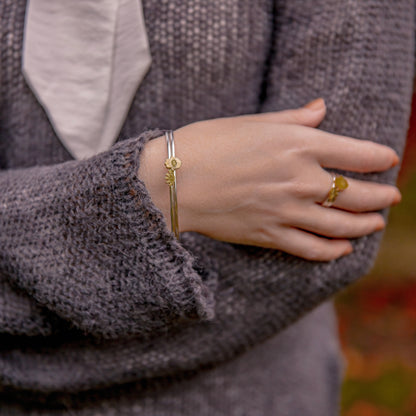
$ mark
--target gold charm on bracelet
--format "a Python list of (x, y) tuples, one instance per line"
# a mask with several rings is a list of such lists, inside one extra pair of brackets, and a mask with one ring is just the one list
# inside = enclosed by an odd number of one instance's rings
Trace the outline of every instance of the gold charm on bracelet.
[(171, 157), (165, 160), (165, 166), (168, 170), (168, 173), (166, 173), (165, 178), (166, 182), (169, 186), (173, 186), (175, 181), (175, 176), (174, 171), (180, 168), (182, 163), (180, 159), (176, 157)]
[(174, 185), (175, 178), (173, 169), (172, 171), (170, 168), (169, 171), (165, 174), (165, 178), (166, 182), (170, 187)]
[(180, 159), (174, 156), (173, 156), (165, 160), (165, 166), (168, 170), (169, 169), (175, 170), (180, 168), (182, 163)]

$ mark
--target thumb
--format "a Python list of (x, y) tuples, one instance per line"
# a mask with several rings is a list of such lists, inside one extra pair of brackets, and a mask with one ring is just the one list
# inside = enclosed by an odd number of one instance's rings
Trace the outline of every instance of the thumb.
[(305, 105), (302, 107), (313, 111), (320, 111), (324, 109), (325, 107), (325, 103), (323, 98), (318, 98), (311, 101)]
[(250, 118), (254, 120), (286, 124), (296, 124), (311, 127), (317, 127), (322, 121), (326, 113), (326, 108), (324, 100), (322, 98), (318, 98), (299, 108), (275, 112), (264, 113), (249, 115)]
[(326, 112), (326, 107), (323, 98), (318, 98), (308, 103), (302, 107), (297, 109), (289, 110), (285, 111), (281, 113), (282, 118), (282, 122), (290, 124), (297, 124), (312, 127), (317, 127), (321, 123), (325, 116)]

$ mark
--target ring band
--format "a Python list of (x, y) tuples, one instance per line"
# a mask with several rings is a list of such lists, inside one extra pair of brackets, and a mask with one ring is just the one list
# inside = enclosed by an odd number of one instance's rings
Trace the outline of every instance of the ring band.
[(173, 232), (178, 240), (180, 239), (179, 235), (178, 214), (177, 194), (176, 187), (176, 170), (180, 168), (182, 163), (180, 159), (175, 156), (175, 151), (173, 131), (169, 130), (165, 132), (166, 144), (167, 142), (168, 157), (165, 162), (165, 166), (168, 170), (165, 176), (166, 183), (169, 185), (170, 197), (171, 228)]
[(339, 193), (345, 190), (348, 186), (348, 182), (342, 175), (338, 175), (332, 174), (332, 182), (331, 187), (326, 199), (322, 204), (322, 206), (327, 207), (331, 207), (334, 203)]

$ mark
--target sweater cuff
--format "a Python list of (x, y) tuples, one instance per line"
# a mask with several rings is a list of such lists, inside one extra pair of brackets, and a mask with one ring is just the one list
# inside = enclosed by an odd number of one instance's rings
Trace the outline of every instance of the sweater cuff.
[(28, 313), (45, 309), (57, 317), (54, 328), (30, 328), (31, 335), (55, 332), (69, 325), (75, 329), (100, 338), (155, 337), (196, 321), (213, 319), (214, 313), (214, 293), (217, 271), (205, 254), (201, 255), (179, 242), (168, 228), (162, 212), (155, 206), (144, 184), (137, 176), (141, 152), (146, 142), (161, 135), (160, 129), (143, 133), (137, 138), (121, 141), (107, 151), (85, 160), (68, 162), (58, 165), (3, 172), (0, 185), (5, 191), (2, 196), (0, 223), (3, 255), (0, 259), (0, 272), (10, 285), (25, 292), (25, 299), (37, 307), (28, 309)]
[[(213, 269), (216, 264), (205, 257), (202, 253), (198, 254), (192, 252), (177, 240), (173, 232), (169, 229), (163, 214), (154, 204), (143, 182), (136, 176), (139, 169), (139, 161), (142, 150), (147, 142), (164, 134), (161, 129), (144, 131), (138, 138), (131, 141), (132, 149), (128, 140), (125, 144), (125, 162), (124, 166), (126, 189), (119, 188), (126, 198), (126, 208), (130, 214), (133, 222), (142, 222), (137, 235), (140, 247), (145, 247), (148, 251), (148, 261), (152, 263), (154, 273), (166, 276), (165, 287), (171, 299), (170, 306), (182, 319), (193, 319), (211, 320), (214, 316), (215, 303), (213, 290), (216, 286), (218, 271)], [(185, 236), (185, 240), (190, 236)]]

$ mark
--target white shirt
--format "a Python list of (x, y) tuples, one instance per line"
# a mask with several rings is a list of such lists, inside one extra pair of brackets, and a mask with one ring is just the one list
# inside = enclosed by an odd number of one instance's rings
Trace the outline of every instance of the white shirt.
[(26, 9), (25, 34), (22, 66), (25, 77), (35, 95), (44, 108), (59, 138), (71, 154), (78, 159), (86, 158), (110, 148), (117, 138), (138, 87), (149, 69), (151, 62), (149, 47), (142, 8), (141, 0), (29, 0)]

